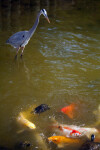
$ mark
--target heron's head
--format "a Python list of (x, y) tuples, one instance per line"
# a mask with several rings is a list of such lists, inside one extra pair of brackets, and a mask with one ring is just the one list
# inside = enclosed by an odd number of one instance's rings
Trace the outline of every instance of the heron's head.
[(49, 23), (50, 23), (49, 19), (47, 15), (47, 13), (45, 9), (42, 9), (41, 12), (41, 14), (43, 14), (45, 18), (46, 18)]

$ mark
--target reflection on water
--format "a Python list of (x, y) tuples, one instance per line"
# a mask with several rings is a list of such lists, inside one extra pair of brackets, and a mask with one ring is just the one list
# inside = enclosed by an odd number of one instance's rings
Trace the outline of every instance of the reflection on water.
[[(39, 133), (44, 135), (45, 139), (55, 133), (50, 130), (50, 126), (51, 117), (55, 116), (57, 120), (61, 123), (81, 125), (92, 126), (96, 120), (96, 118), (92, 111), (96, 110), (100, 102), (99, 98), (100, 94), (100, 54), (99, 50), (100, 46), (100, 2), (94, 1), (88, 2), (90, 1), (79, 1), (51, 0), (53, 1), (45, 0), (46, 1), (41, 0), (29, 1), (27, 0), (23, 1), (19, 0), (15, 1), (2, 0), (0, 3), (0, 72), (0, 117), (0, 145), (5, 145), (11, 147), (18, 141), (22, 141), (27, 140), (31, 142), (34, 147), (40, 148), (37, 141), (35, 135)], [(18, 58), (15, 62), (14, 58), (15, 54), (15, 50), (9, 45), (5, 45), (5, 41), (14, 33), (18, 31), (25, 30), (29, 30), (32, 26), (35, 20), (36, 16), (38, 12), (41, 8), (45, 8), (47, 11), (51, 22), (49, 25), (43, 16), (40, 17), (40, 22), (35, 33), (27, 46), (26, 46), (23, 59)], [(36, 131), (25, 130), (21, 133), (22, 127), (16, 120), (19, 113), (28, 109), (30, 106), (35, 104), (37, 106), (43, 103), (49, 105), (51, 109), (48, 111), (36, 117), (32, 116), (31, 119), (36, 125), (37, 129)], [(69, 119), (67, 116), (59, 112), (60, 109), (65, 106), (74, 102), (80, 106), (79, 112), (74, 120)], [(49, 148), (54, 149), (59, 149), (54, 145)], [(69, 150), (75, 149), (75, 148), (69, 146), (68, 147)], [(79, 147), (77, 145), (76, 150)]]

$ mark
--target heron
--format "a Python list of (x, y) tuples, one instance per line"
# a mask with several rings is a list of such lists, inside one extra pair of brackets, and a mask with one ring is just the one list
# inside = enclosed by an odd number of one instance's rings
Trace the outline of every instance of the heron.
[(33, 26), (30, 30), (26, 31), (21, 31), (17, 32), (10, 37), (6, 42), (6, 44), (10, 44), (12, 46), (17, 49), (16, 52), (15, 58), (17, 58), (17, 55), (20, 49), (21, 49), (21, 58), (23, 56), (23, 52), (25, 47), (28, 43), (30, 39), (34, 33), (39, 23), (39, 19), (41, 14), (43, 14), (45, 18), (46, 18), (49, 23), (50, 23), (47, 13), (45, 9), (41, 9), (39, 13), (38, 12), (36, 20)]

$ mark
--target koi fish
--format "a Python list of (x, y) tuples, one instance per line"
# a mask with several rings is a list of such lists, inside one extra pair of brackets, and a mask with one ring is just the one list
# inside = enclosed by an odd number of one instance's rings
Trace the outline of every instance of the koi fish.
[(68, 106), (62, 108), (61, 111), (62, 112), (67, 115), (68, 115), (69, 118), (73, 119), (74, 115), (74, 112), (76, 105), (73, 103)]
[[(78, 131), (78, 135), (80, 138), (81, 136), (86, 136), (89, 138), (91, 136), (91, 134), (95, 134), (96, 136), (99, 136), (100, 135), (100, 131), (97, 129), (93, 127), (90, 128), (89, 127), (81, 127), (81, 126), (76, 126), (76, 125), (67, 125), (67, 124), (61, 124), (55, 120), (53, 117), (52, 120), (55, 123), (51, 126), (54, 127), (56, 132), (58, 132), (60, 135), (64, 135), (64, 136), (69, 135), (65, 133), (68, 131), (64, 129), (67, 129), (70, 130), (69, 133), (70, 133), (70, 131), (73, 133), (77, 131)], [(73, 136), (72, 137), (74, 137), (74, 134), (72, 134)], [(60, 126), (60, 129), (58, 128)], [(72, 131), (70, 129), (72, 129)], [(74, 129), (75, 131), (73, 131)], [(71, 137), (71, 136), (68, 136)], [(62, 131), (64, 131), (62, 132)], [(82, 133), (80, 134), (80, 133)], [(62, 130), (63, 129), (63, 130)], [(69, 134), (70, 135), (70, 134)]]
[(57, 126), (52, 126), (54, 127), (58, 130), (61, 135), (68, 137), (74, 137), (72, 138), (81, 137), (82, 136), (82, 132), (81, 134), (78, 130), (73, 129), (69, 127), (58, 125), (60, 126), (55, 125)]
[[(68, 135), (69, 137), (73, 136), (71, 137), (76, 137), (74, 136), (78, 137), (79, 135), (79, 137), (83, 136), (87, 136), (88, 138), (92, 135), (90, 134), (98, 134), (98, 136), (100, 132), (98, 132), (100, 131), (95, 128), (82, 127), (74, 125), (64, 125), (60, 124), (59, 126), (61, 126), (61, 129), (64, 129), (62, 130), (63, 132), (62, 131), (63, 135)], [(68, 129), (69, 131), (67, 134)], [(73, 131), (70, 130), (71, 128), (72, 130)], [(58, 127), (57, 129), (59, 129)], [(55, 125), (54, 126), (55, 128)], [(71, 134), (68, 134), (69, 133)]]
[(19, 121), (24, 125), (30, 128), (31, 129), (35, 129), (36, 128), (35, 124), (26, 119), (22, 113), (21, 112), (18, 118), (18, 122)]
[(70, 138), (63, 136), (52, 136), (48, 138), (49, 141), (54, 143), (58, 145), (59, 148), (63, 147), (65, 144), (74, 144), (81, 143), (81, 141), (82, 140), (78, 139), (73, 138), (75, 139), (71, 138)]

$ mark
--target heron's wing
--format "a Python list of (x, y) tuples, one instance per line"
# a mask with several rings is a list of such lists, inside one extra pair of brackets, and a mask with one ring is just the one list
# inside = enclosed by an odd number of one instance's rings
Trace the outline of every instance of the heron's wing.
[(28, 33), (28, 31), (21, 31), (19, 32), (18, 32), (12, 35), (6, 42), (7, 44), (11, 44), (13, 46), (17, 48), (18, 47), (22, 45), (25, 40)]

